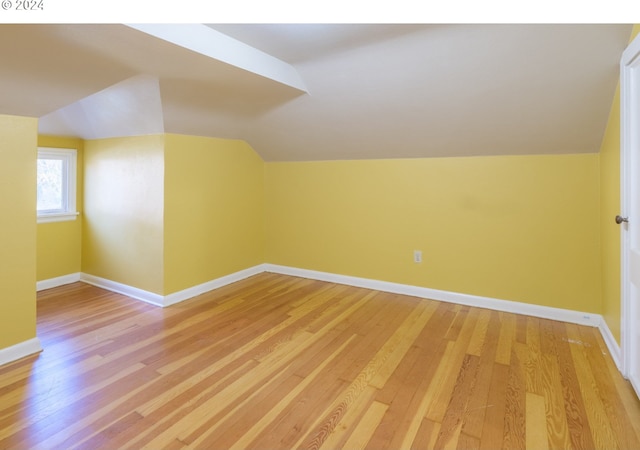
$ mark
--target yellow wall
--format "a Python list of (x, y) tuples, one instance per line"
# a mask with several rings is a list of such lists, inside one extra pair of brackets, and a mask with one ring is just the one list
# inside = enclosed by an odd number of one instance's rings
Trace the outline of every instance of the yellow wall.
[[(553, 156), (522, 156), (396, 160), (278, 163), (266, 163), (266, 260), (270, 263), (420, 286), (462, 293), (597, 313), (601, 310), (600, 298), (598, 154)], [(413, 249), (423, 250), (423, 261), (420, 265), (413, 262)]]
[(167, 134), (165, 138), (165, 238), (164, 250), (165, 272), (164, 294), (176, 292), (264, 262), (264, 206), (263, 195), (264, 163), (249, 145), (242, 141)]
[[(600, 151), (600, 179), (601, 191), (600, 195), (601, 221), (601, 238), (602, 248), (601, 252), (602, 266), (602, 303), (603, 315), (609, 328), (619, 343), (620, 337), (621, 307), (621, 294), (620, 285), (621, 281), (620, 266), (621, 257), (620, 250), (620, 227), (614, 221), (614, 217), (620, 212), (620, 90), (618, 86), (613, 100), (608, 123)], [(640, 25), (634, 25), (630, 41), (640, 33)]]
[(83, 201), (83, 140), (76, 138), (68, 138), (49, 136), (39, 136), (37, 145), (41, 147), (64, 148), (77, 149), (77, 168), (76, 207), (81, 216), (75, 220), (59, 222), (42, 223), (37, 225), (37, 280), (40, 281), (71, 274), (81, 272), (82, 213)]
[(0, 194), (0, 271), (0, 350), (36, 337), (36, 301), (35, 294), (36, 272), (36, 170), (37, 144), (37, 119), (4, 115), (0, 115)]
[(84, 150), (84, 211), (82, 251), (82, 272), (159, 294), (163, 294), (163, 257), (164, 135), (133, 137), (85, 141)]

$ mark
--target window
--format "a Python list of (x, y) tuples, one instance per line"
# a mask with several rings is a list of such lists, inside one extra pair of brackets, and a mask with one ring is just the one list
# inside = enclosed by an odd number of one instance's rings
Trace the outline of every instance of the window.
[(37, 163), (37, 214), (39, 223), (56, 221), (75, 220), (78, 214), (76, 210), (76, 167), (77, 151), (72, 149), (39, 148)]

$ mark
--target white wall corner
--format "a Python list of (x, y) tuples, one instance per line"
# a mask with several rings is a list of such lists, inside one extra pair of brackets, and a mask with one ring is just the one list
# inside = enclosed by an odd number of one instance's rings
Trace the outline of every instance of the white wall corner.
[(80, 281), (81, 279), (81, 272), (66, 275), (44, 280), (38, 281), (36, 284), (36, 290), (39, 291), (45, 290)]
[(31, 339), (0, 350), (0, 366), (20, 359), (42, 351), (40, 340), (36, 337)]

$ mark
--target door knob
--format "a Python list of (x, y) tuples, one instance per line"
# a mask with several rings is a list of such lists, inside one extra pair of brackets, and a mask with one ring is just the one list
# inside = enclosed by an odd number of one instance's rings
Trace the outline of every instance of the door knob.
[(627, 217), (623, 217), (619, 215), (618, 214), (615, 218), (615, 222), (618, 224), (620, 224), (624, 222), (628, 222), (628, 218)]

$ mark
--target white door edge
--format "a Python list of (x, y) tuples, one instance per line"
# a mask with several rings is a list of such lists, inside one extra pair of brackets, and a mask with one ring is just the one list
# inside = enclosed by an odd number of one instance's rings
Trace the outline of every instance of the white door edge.
[[(631, 97), (633, 72), (640, 69), (640, 34), (631, 42), (622, 55), (620, 65), (621, 137), (620, 167), (621, 185), (621, 207), (620, 214), (624, 217), (628, 217), (631, 209), (631, 201), (630, 194), (632, 186), (632, 180), (630, 175), (632, 155), (632, 144), (634, 137), (640, 136), (640, 128), (638, 124), (640, 117), (638, 107), (634, 107)], [(622, 361), (622, 373), (627, 379), (630, 375), (633, 349), (632, 336), (633, 319), (630, 309), (631, 293), (629, 288), (630, 278), (630, 262), (629, 253), (630, 239), (627, 223), (622, 223), (621, 234), (621, 339)], [(637, 392), (640, 387), (633, 385)], [(633, 217), (629, 220), (640, 220)]]

